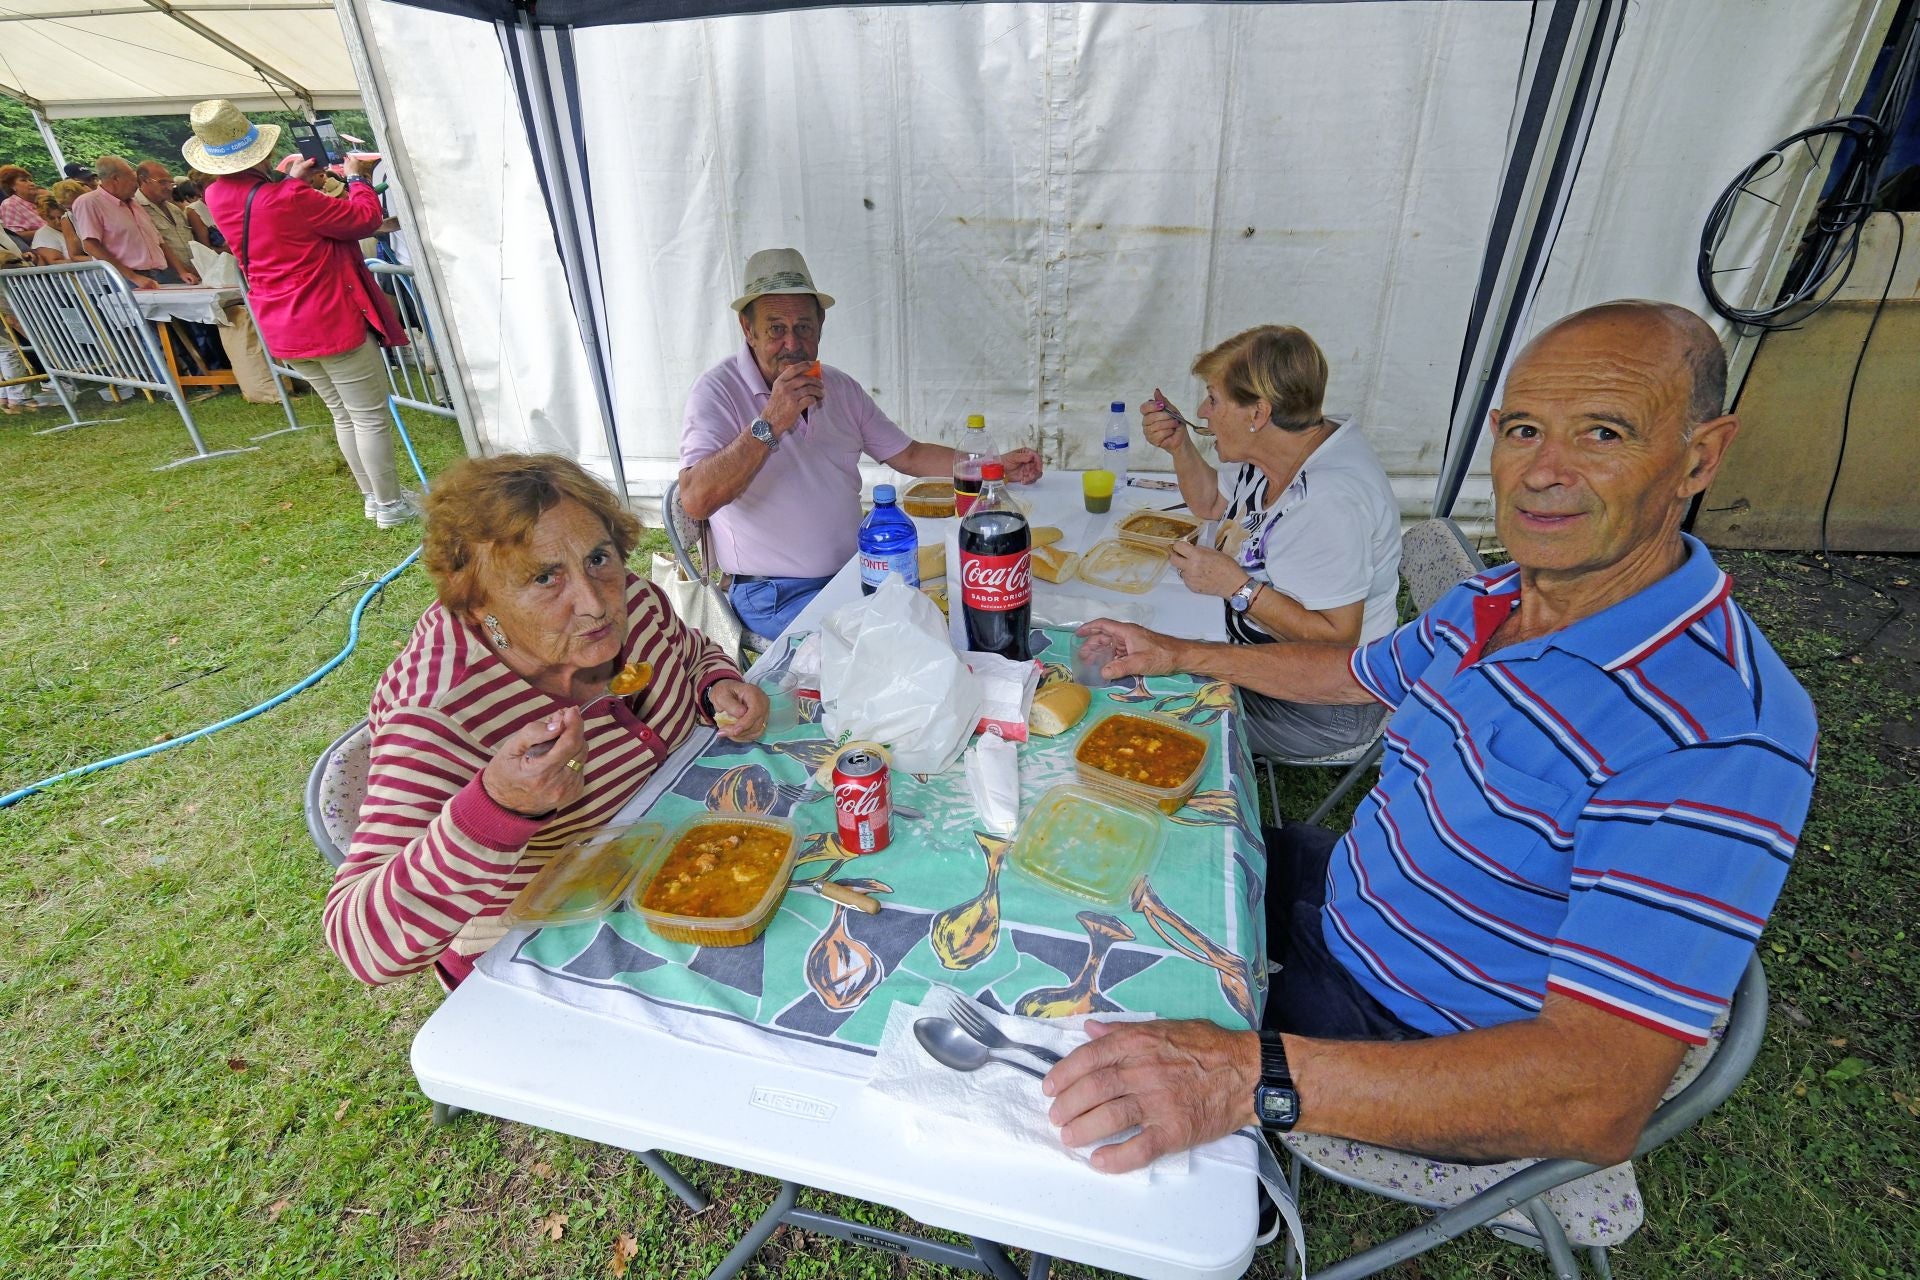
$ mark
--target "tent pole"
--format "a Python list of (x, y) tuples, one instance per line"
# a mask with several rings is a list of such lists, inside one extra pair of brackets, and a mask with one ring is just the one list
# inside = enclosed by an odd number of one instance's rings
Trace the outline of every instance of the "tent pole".
[(1465, 340), (1448, 433), (1449, 448), (1440, 468), (1433, 504), (1434, 516), (1451, 516), (1472, 463), (1481, 430), (1526, 322), (1574, 183), (1626, 7), (1619, 0), (1545, 0), (1551, 9), (1518, 89), (1515, 124)]
[(57, 139), (46, 117), (38, 107), (30, 108), (32, 117), (47, 149), (53, 160), (56, 174), (62, 173), (66, 162)]
[[(528, 9), (521, 10), (519, 30), (524, 36), (525, 68), (529, 83), (521, 83), (518, 67), (509, 59), (508, 71), (529, 121), (529, 144), (543, 177), (554, 222), (557, 245), (566, 273), (587, 364), (599, 406), (615, 490), (624, 504), (630, 501), (611, 393), (611, 375), (601, 335), (601, 320), (596, 303), (599, 263), (590, 239), (583, 235), (577, 211), (588, 194), (576, 184), (576, 170), (568, 163), (570, 155), (584, 167), (585, 154), (570, 148), (561, 131), (541, 31)], [(514, 33), (511, 24), (501, 23), (502, 37), (511, 40)], [(556, 39), (565, 33), (555, 28)]]

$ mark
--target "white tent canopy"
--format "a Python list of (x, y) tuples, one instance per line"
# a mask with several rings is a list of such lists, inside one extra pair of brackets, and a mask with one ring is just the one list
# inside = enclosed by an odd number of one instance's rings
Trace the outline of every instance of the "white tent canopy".
[[(1320, 339), (1334, 370), (1328, 408), (1361, 418), (1411, 512), (1432, 503), (1457, 404), (1496, 384), (1518, 341), (1568, 309), (1617, 296), (1652, 296), (1706, 309), (1693, 276), (1700, 226), (1727, 178), (1775, 139), (1850, 104), (1892, 0), (1554, 0), (1475, 3), (1065, 4), (811, 9), (508, 37), (474, 21), (379, 0), (342, 0), (342, 17), (415, 212), (426, 269), (440, 293), (484, 449), (561, 448), (611, 476), (609, 434), (617, 436), (631, 489), (655, 493), (675, 473), (684, 396), (699, 372), (738, 349), (731, 299), (746, 257), (761, 246), (797, 246), (836, 298), (822, 357), (861, 378), (888, 412), (921, 439), (952, 439), (965, 413), (983, 411), (1003, 443), (1038, 443), (1055, 466), (1087, 463), (1110, 399), (1133, 404), (1157, 386), (1191, 408), (1193, 355), (1248, 325), (1297, 322)], [(1531, 161), (1560, 185), (1517, 188), (1509, 176), (1544, 103), (1578, 92), (1579, 147)], [(549, 205), (554, 175), (536, 169), (517, 95), (531, 85), (556, 114), (538, 153), (580, 158), (574, 201)], [(1545, 28), (1596, 28), (1547, 80), (1533, 80)], [(555, 251), (555, 217), (578, 224), (591, 251), (587, 277)], [(1473, 343), (1492, 293), (1511, 316), (1500, 344)], [(1737, 228), (1740, 244), (1762, 259), (1783, 241), (1778, 225)], [(1534, 228), (1531, 243), (1495, 244), (1504, 216)], [(615, 430), (606, 431), (595, 379), (605, 380)], [(600, 311), (576, 324), (581, 296)]]
[(49, 118), (185, 113), (197, 100), (227, 97), (247, 110), (325, 111), (360, 107), (360, 93), (331, 0), (13, 0), (0, 4), (0, 93), (20, 100)]

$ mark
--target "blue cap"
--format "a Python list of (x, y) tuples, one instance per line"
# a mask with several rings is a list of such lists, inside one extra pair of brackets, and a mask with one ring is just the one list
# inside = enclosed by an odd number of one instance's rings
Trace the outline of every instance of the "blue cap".
[(1125, 404), (1122, 402), (1111, 402), (1110, 411), (1112, 412), (1121, 413), (1125, 411)]
[(889, 504), (896, 502), (896, 494), (895, 487), (890, 484), (878, 484), (874, 490), (874, 496), (876, 503)]

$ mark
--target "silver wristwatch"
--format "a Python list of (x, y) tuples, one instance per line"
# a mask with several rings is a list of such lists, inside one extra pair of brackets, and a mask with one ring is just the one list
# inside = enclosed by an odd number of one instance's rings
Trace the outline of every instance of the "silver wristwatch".
[(1245, 583), (1228, 597), (1228, 604), (1235, 613), (1244, 614), (1250, 606), (1260, 584), (1250, 576)]
[(762, 443), (771, 451), (776, 450), (779, 446), (778, 438), (769, 422), (762, 417), (756, 417), (749, 429), (751, 435)]

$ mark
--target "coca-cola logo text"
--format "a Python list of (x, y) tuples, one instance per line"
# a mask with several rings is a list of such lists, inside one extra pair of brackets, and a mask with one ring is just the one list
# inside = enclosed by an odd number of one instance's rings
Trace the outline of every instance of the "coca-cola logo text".
[(1028, 604), (1031, 597), (1031, 555), (1027, 550), (1013, 554), (1000, 556), (962, 555), (962, 574), (963, 602), (967, 607), (994, 612), (1004, 612)]
[(837, 782), (835, 789), (836, 802), (839, 813), (850, 818), (873, 817), (882, 810), (885, 797), (885, 783), (879, 780), (867, 781), (852, 780)]

